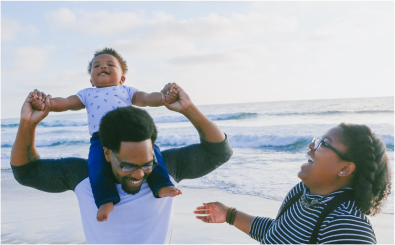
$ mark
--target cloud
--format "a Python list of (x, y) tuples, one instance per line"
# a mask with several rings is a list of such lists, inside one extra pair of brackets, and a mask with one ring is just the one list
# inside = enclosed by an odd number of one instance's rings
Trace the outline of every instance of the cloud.
[(145, 56), (157, 56), (169, 54), (175, 55), (177, 54), (195, 52), (195, 44), (191, 41), (176, 37), (166, 36), (167, 37), (158, 38), (144, 37), (131, 40), (122, 40), (116, 41), (110, 45), (123, 54), (122, 55), (126, 57)]
[(47, 64), (48, 59), (49, 55), (52, 51), (56, 50), (56, 46), (51, 45), (50, 46), (42, 47), (27, 46), (18, 48), (14, 51), (10, 53), (11, 55), (12, 62), (6, 69), (2, 69), (3, 77), (12, 76), (28, 73), (36, 73), (42, 71)]
[(188, 20), (182, 20), (175, 22), (154, 30), (154, 34), (159, 35), (167, 34), (190, 39), (199, 40), (203, 39), (229, 40), (231, 38), (240, 40), (249, 37), (275, 32), (286, 32), (298, 30), (298, 20), (295, 18), (289, 18), (279, 15), (270, 15), (260, 14), (256, 12), (250, 12), (246, 14), (234, 13), (229, 17), (224, 17), (214, 13), (208, 15), (200, 18)]
[(7, 42), (15, 40), (16, 36), (21, 34), (26, 36), (31, 37), (38, 34), (39, 30), (33, 25), (29, 23), (25, 25), (23, 25), (16, 20), (7, 17), (3, 15), (2, 14), (1, 21), (1, 39), (3, 42)]
[[(55, 11), (51, 11), (44, 14), (44, 17), (54, 30), (68, 30), (84, 34), (107, 37), (111, 37), (118, 34), (138, 28), (146, 26), (148, 23), (139, 14), (130, 12), (116, 13), (109, 13), (105, 11), (92, 12), (88, 11), (80, 10), (74, 12), (67, 8), (62, 8)], [(159, 19), (164, 17), (159, 15)]]
[(238, 13), (234, 13), (227, 17), (222, 16), (216, 13), (211, 13), (203, 17), (191, 19), (182, 19), (178, 20), (173, 16), (161, 11), (153, 11), (151, 17), (146, 16), (145, 13), (124, 12), (116, 13), (110, 13), (105, 11), (93, 12), (89, 12), (82, 10), (73, 11), (67, 8), (62, 8), (55, 11), (47, 12), (44, 16), (54, 30), (66, 30), (82, 34), (106, 37), (115, 37), (119, 34), (136, 36), (137, 43), (140, 38), (143, 41), (149, 38), (161, 40), (170, 38), (174, 39), (193, 40), (229, 40), (230, 38), (240, 40), (252, 36), (257, 36), (268, 33), (287, 32), (298, 30), (299, 26), (298, 19), (293, 17), (288, 17), (277, 14), (263, 14), (255, 12), (251, 12), (244, 14)]
[(249, 60), (249, 54), (245, 52), (239, 52), (235, 50), (220, 52), (204, 54), (189, 55), (185, 56), (179, 56), (171, 59), (167, 62), (170, 64), (182, 66), (205, 66), (220, 65), (229, 64), (244, 63)]

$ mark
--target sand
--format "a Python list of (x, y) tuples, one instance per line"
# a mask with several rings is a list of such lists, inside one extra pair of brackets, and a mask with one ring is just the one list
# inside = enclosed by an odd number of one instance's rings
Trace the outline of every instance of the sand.
[[(1, 188), (1, 243), (85, 243), (76, 195), (71, 191), (60, 193), (47, 193), (19, 185), (12, 177), (11, 172), (2, 171)], [(172, 243), (198, 243), (202, 244), (206, 243), (213, 244), (219, 243), (232, 244), (236, 243), (243, 244), (257, 244), (258, 242), (236, 228), (225, 223), (221, 224), (207, 224), (195, 218), (193, 210), (204, 202), (210, 202), (219, 201), (229, 206), (233, 206), (252, 215), (275, 217), (282, 202), (251, 196), (230, 194), (218, 189), (200, 189), (182, 188), (183, 196), (176, 197)], [(373, 226), (379, 243), (384, 244), (394, 244), (394, 216), (390, 214), (379, 214), (378, 216), (369, 218)]]

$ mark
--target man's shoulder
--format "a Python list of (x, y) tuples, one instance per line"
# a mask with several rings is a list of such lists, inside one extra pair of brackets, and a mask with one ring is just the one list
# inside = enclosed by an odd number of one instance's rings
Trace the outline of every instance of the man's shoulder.
[(73, 157), (69, 158), (53, 159), (41, 159), (38, 157), (33, 160), (21, 166), (12, 166), (12, 170), (15, 178), (20, 184), (48, 192), (60, 192), (68, 190), (74, 190), (77, 184), (88, 176), (87, 159), (77, 158)]

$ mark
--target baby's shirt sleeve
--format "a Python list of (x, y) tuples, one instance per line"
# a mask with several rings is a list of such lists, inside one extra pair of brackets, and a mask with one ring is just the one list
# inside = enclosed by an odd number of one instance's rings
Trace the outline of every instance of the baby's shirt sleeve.
[(88, 90), (84, 89), (76, 93), (77, 96), (81, 101), (84, 105), (86, 108), (86, 91)]
[(134, 93), (138, 91), (137, 89), (133, 87), (125, 86), (126, 89), (128, 93), (130, 100), (131, 102), (134, 94)]

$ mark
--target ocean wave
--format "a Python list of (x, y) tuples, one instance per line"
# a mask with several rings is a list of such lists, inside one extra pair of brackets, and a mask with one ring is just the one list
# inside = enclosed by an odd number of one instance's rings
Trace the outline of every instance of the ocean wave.
[(301, 143), (307, 143), (311, 140), (311, 136), (297, 136), (267, 135), (259, 135), (249, 134), (247, 135), (241, 134), (237, 135), (228, 135), (228, 139), (232, 147), (239, 148), (250, 148), (273, 147), (280, 147), (298, 145)]
[(55, 121), (40, 122), (38, 125), (38, 126), (47, 127), (57, 127), (74, 126), (83, 126), (88, 125), (87, 121), (83, 120), (57, 120)]
[(0, 152), (0, 159), (10, 159), (10, 154), (12, 153), (7, 154), (7, 153)]
[[(312, 137), (311, 135), (275, 135), (239, 134), (228, 134), (228, 139), (233, 148), (251, 148), (274, 147), (289, 147), (295, 149), (303, 145), (303, 146), (309, 143)], [(36, 138), (36, 146), (43, 147), (63, 145), (89, 144), (89, 137), (73, 136), (62, 136), (64, 137)], [(199, 138), (197, 134), (185, 134), (163, 135), (159, 134), (156, 143), (166, 146), (182, 146), (199, 143)], [(395, 145), (395, 135), (378, 135), (391, 150)], [(14, 140), (0, 140), (0, 147), (12, 147)], [(0, 155), (0, 160), (2, 156)]]
[[(80, 137), (72, 137), (70, 138), (61, 138), (41, 139), (36, 139), (35, 143), (36, 147), (48, 147), (62, 145), (68, 145), (85, 144), (90, 142), (89, 137), (88, 138), (84, 139)], [(8, 148), (13, 146), (14, 142), (14, 140), (6, 140), (1, 142), (1, 147)]]
[(350, 111), (346, 111), (335, 110), (331, 111), (327, 111), (309, 112), (287, 112), (271, 113), (267, 113), (267, 115), (276, 116), (291, 116), (296, 115), (294, 116), (305, 115), (323, 115), (342, 114), (368, 114), (387, 113), (394, 113), (394, 111), (392, 110), (370, 110)]
[[(256, 117), (259, 114), (255, 113), (239, 112), (240, 113), (235, 113), (215, 114), (210, 114), (206, 115), (208, 118), (214, 121), (219, 120), (239, 120)], [(169, 123), (184, 122), (188, 122), (189, 120), (184, 116), (161, 116), (163, 117), (158, 117), (154, 118), (154, 122), (157, 123)]]

